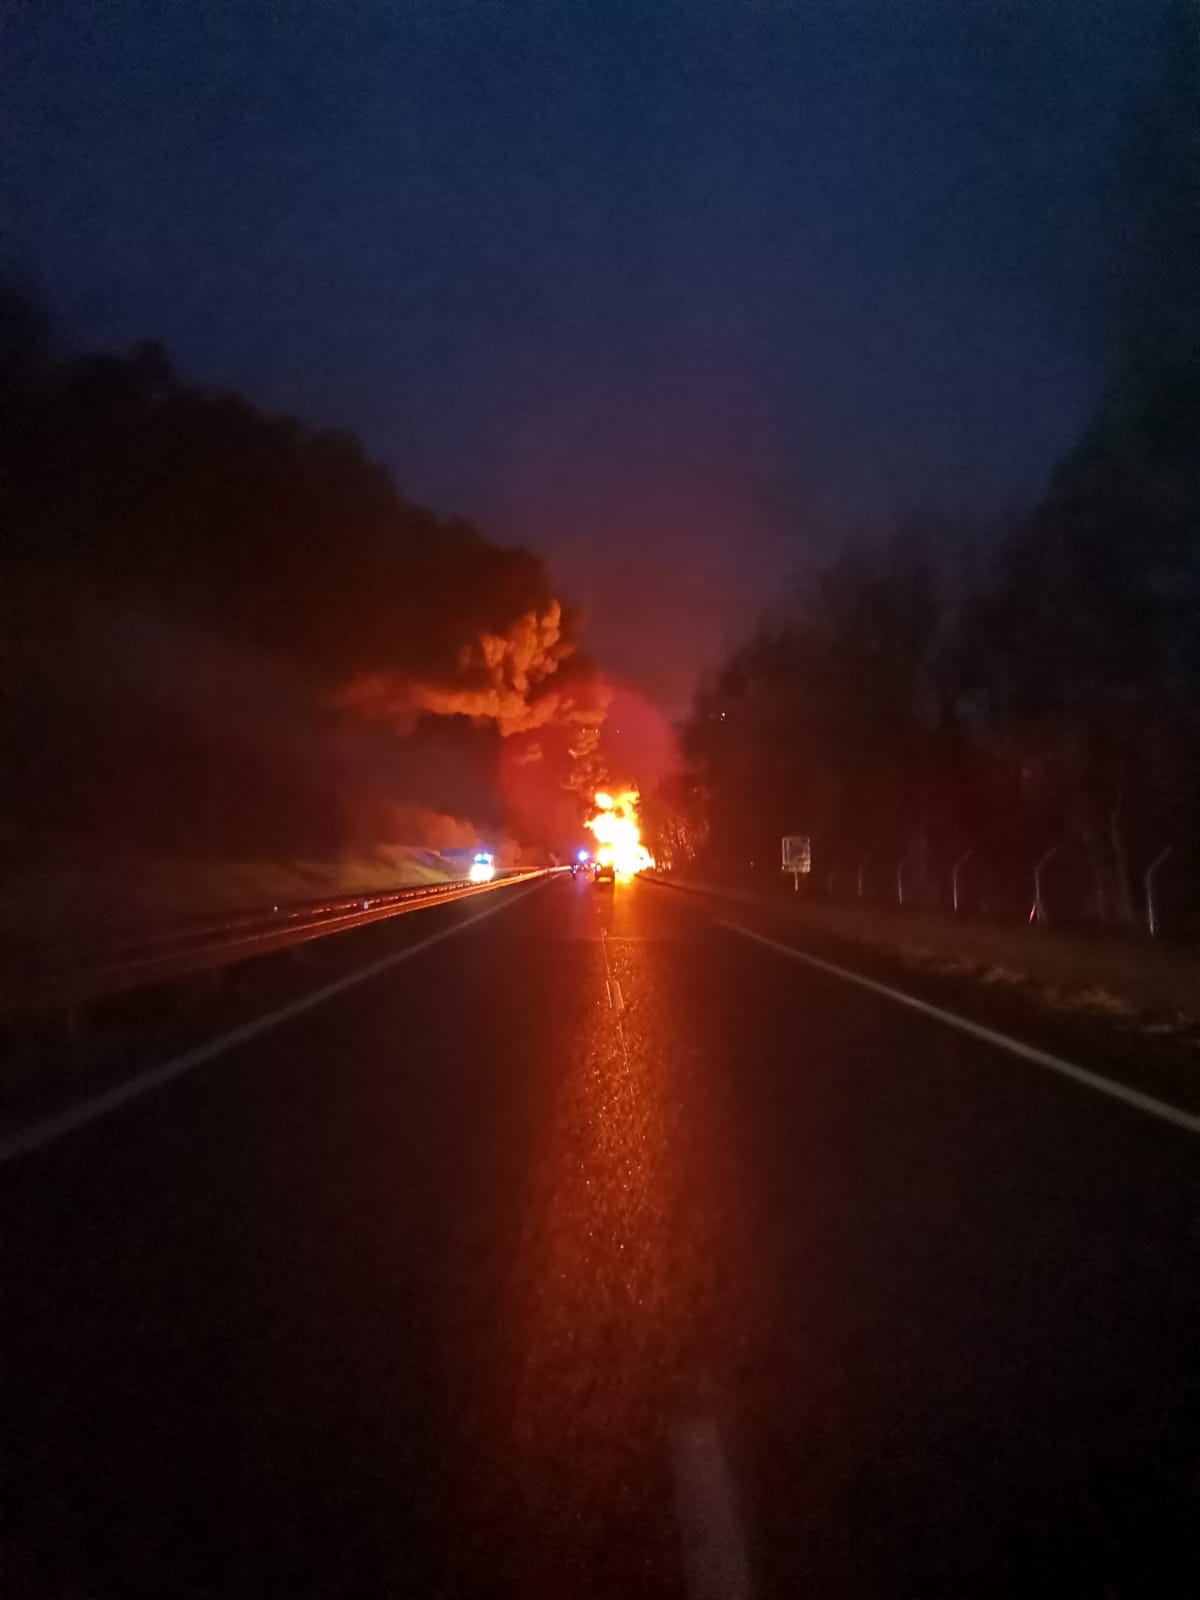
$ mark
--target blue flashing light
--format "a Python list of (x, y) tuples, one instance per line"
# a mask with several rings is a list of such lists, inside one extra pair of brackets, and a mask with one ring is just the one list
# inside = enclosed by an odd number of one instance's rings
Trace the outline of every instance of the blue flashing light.
[(577, 859), (582, 862), (589, 859), (589, 854), (587, 850), (581, 849), (578, 853)]

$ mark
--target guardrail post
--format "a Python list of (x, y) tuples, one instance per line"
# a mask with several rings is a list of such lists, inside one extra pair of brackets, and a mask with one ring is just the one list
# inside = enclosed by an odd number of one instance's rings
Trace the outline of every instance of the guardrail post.
[(898, 903), (902, 907), (904, 903), (903, 872), (905, 867), (920, 854), (920, 850), (913, 850), (898, 863), (896, 877)]
[(956, 915), (959, 911), (959, 878), (961, 869), (973, 855), (973, 849), (968, 849), (954, 864), (952, 870), (952, 891), (953, 909)]
[(1149, 936), (1153, 938), (1157, 936), (1158, 931), (1157, 916), (1153, 893), (1153, 880), (1155, 874), (1173, 852), (1175, 847), (1173, 843), (1164, 848), (1148, 867), (1144, 875), (1144, 883), (1147, 923)]
[(1030, 913), (1029, 922), (1044, 926), (1048, 921), (1042, 896), (1041, 879), (1043, 869), (1060, 848), (1056, 844), (1043, 855), (1035, 865), (1033, 873), (1034, 885), (1034, 900)]

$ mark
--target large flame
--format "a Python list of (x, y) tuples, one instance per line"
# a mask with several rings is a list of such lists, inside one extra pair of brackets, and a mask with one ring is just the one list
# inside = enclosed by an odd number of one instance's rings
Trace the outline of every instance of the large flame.
[(598, 841), (597, 859), (603, 863), (611, 862), (618, 873), (632, 875), (654, 865), (653, 859), (641, 841), (637, 819), (638, 791), (631, 789), (614, 796), (598, 791), (593, 798), (598, 811), (585, 824)]

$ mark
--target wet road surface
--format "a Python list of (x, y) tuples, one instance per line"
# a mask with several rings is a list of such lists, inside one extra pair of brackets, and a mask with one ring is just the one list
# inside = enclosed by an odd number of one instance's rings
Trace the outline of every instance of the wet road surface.
[(402, 948), (446, 927), (453, 935), (4, 1170), (6, 1592), (23, 1596), (756, 1596), (1147, 1595), (1191, 1593), (1188, 1551), (1197, 1515), (1197, 1170), (1194, 1138), (736, 936), (701, 903), (644, 882), (603, 889), (564, 878), (422, 913), (377, 936)]

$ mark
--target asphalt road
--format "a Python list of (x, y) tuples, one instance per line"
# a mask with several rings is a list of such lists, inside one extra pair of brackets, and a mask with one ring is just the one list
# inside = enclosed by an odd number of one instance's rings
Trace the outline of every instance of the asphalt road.
[(1190, 1593), (1199, 1495), (1196, 1138), (719, 927), (703, 903), (642, 882), (605, 889), (561, 879), (399, 919), (370, 948), (409, 956), (164, 1086), (4, 1167), (5, 1592), (59, 1597), (474, 1596), (1152, 1596)]

